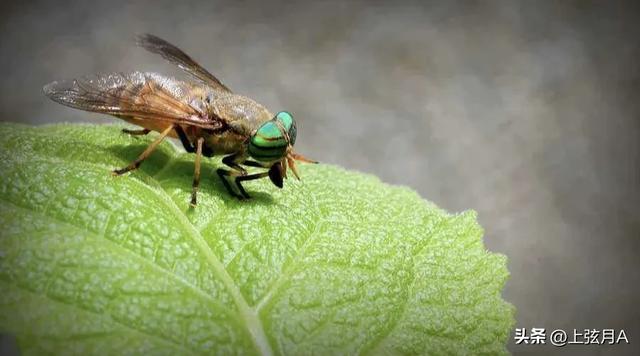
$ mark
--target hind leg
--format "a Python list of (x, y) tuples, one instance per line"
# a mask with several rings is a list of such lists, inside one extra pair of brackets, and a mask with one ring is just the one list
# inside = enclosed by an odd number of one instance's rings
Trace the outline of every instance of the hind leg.
[(146, 129), (133, 130), (127, 129), (122, 129), (122, 132), (133, 136), (138, 136), (147, 135), (152, 130)]
[(121, 169), (117, 169), (113, 171), (113, 175), (121, 175), (127, 172), (137, 169), (141, 164), (156, 148), (164, 139), (174, 128), (173, 125), (171, 125), (161, 133), (159, 137), (148, 146), (142, 153), (139, 157), (127, 166)]

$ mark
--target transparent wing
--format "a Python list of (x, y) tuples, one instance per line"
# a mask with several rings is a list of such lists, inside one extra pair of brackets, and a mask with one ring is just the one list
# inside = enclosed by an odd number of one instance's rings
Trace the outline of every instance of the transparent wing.
[(43, 91), (50, 99), (66, 106), (83, 110), (121, 116), (129, 116), (144, 119), (165, 121), (172, 123), (196, 126), (209, 129), (218, 129), (225, 124), (221, 119), (208, 117), (207, 113), (202, 112), (181, 99), (188, 97), (186, 90), (173, 80), (151, 73), (132, 72), (127, 74), (121, 73), (115, 73), (85, 77), (68, 81), (56, 81), (44, 86)]
[(161, 55), (162, 57), (170, 62), (175, 64), (183, 70), (215, 89), (228, 92), (232, 92), (220, 80), (201, 66), (180, 49), (168, 42), (156, 36), (149, 34), (142, 34), (137, 37), (137, 44), (140, 46), (153, 53)]

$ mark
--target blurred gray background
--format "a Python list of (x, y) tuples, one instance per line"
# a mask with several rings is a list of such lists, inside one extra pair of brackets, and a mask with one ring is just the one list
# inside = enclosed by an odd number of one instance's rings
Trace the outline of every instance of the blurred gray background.
[(542, 1), (336, 2), (156, 1), (56, 2), (3, 2), (0, 26), (0, 120), (38, 124), (64, 121), (101, 123), (111, 121), (104, 116), (75, 111), (50, 102), (41, 94), (41, 86), (49, 81), (98, 72), (139, 70), (181, 74), (161, 59), (133, 46), (135, 33), (152, 32), (180, 46), (237, 92), (250, 96), (275, 111), (285, 109), (293, 112), (299, 124), (298, 151), (324, 162), (378, 175), (385, 182), (410, 186), (427, 199), (451, 211), (475, 209), (486, 232), (485, 241), (489, 250), (508, 255), (511, 275), (503, 296), (517, 307), (516, 327), (626, 329), (631, 345), (566, 347), (508, 346), (513, 353), (636, 354), (640, 348), (640, 140), (639, 3), (608, 1)]

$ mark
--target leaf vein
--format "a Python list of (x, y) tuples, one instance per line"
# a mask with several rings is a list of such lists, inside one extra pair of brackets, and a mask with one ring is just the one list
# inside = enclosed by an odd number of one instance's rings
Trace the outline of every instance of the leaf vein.
[[(109, 320), (115, 324), (124, 328), (152, 338), (157, 340), (164, 344), (174, 345), (182, 349), (197, 353), (197, 351), (188, 347), (185, 345), (178, 343), (173, 340), (162, 337), (140, 329), (135, 328), (116, 319), (110, 316), (109, 315)], [(3, 280), (6, 283), (12, 286), (38, 298), (43, 298), (62, 305), (90, 314), (101, 316), (103, 315), (89, 309), (83, 308), (75, 304), (69, 303), (63, 300), (54, 298), (49, 295), (38, 294), (15, 283), (10, 283), (9, 281)]]

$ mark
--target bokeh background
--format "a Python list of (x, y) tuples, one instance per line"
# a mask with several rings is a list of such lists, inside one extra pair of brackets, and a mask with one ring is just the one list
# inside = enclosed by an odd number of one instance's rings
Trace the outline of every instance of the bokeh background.
[[(561, 348), (509, 345), (514, 354), (638, 354), (640, 347), (640, 68), (640, 3), (612, 1), (416, 1), (228, 2), (154, 1), (126, 2), (114, 0), (102, 2), (15, 1), (2, 3), (0, 27), (0, 120), (39, 124), (55, 122), (112, 122), (108, 117), (71, 110), (47, 100), (40, 88), (49, 81), (98, 72), (141, 70), (182, 75), (162, 59), (134, 46), (135, 33), (155, 33), (184, 49), (238, 93), (248, 95), (275, 111), (285, 109), (294, 113), (299, 125), (298, 151), (325, 162), (377, 175), (385, 182), (410, 186), (425, 198), (451, 211), (477, 209), (488, 249), (508, 255), (511, 275), (503, 296), (517, 307), (517, 327), (626, 329), (631, 345), (566, 347)], [(1, 351), (11, 351), (11, 338), (4, 336)]]

